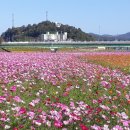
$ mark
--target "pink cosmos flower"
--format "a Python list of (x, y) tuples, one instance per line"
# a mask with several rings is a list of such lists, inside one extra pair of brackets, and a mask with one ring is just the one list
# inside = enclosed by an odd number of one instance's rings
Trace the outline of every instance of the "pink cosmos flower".
[(74, 102), (70, 102), (70, 106), (72, 107), (76, 107), (75, 106)]
[(80, 126), (81, 130), (89, 130), (84, 124), (80, 124)]
[(123, 119), (128, 119), (128, 117), (125, 112), (122, 112), (121, 115)]
[(110, 88), (111, 86), (109, 82), (105, 81), (101, 81), (101, 85), (106, 88)]
[(12, 86), (11, 88), (10, 86), (10, 91), (11, 91), (15, 92), (17, 88), (15, 87), (17, 86)]
[(37, 130), (32, 126), (29, 128), (32, 130)]
[(111, 109), (109, 107), (104, 105), (100, 105), (101, 108), (108, 111)]
[(32, 107), (36, 106), (35, 105), (35, 103), (31, 102), (28, 104)]
[(39, 120), (33, 120), (33, 123), (37, 125), (37, 126), (41, 126), (41, 121)]
[(63, 123), (59, 121), (55, 121), (54, 124), (54, 126), (58, 128), (62, 128), (63, 124)]
[(97, 103), (97, 100), (94, 99), (92, 102), (95, 104)]
[(32, 100), (33, 101), (28, 104), (33, 107), (34, 107), (36, 103), (37, 104), (38, 104), (40, 100), (41, 99), (36, 98), (38, 99)]
[(63, 95), (65, 97), (69, 95), (69, 92), (64, 92)]
[(19, 96), (15, 96), (13, 99), (17, 102), (23, 102), (23, 100), (21, 100)]
[(114, 126), (112, 130), (123, 130), (123, 128), (121, 126), (117, 125), (115, 126)]
[(64, 121), (63, 120), (64, 125), (67, 125), (71, 122), (68, 120)]
[(23, 107), (21, 107), (19, 111), (19, 114), (25, 114), (26, 113), (26, 109)]
[(31, 111), (26, 114), (28, 115), (30, 120), (32, 120), (34, 118), (35, 114), (35, 113)]
[(123, 126), (129, 127), (128, 126), (130, 125), (130, 121), (128, 121), (122, 120)]
[(94, 124), (95, 125), (91, 126), (92, 129), (97, 130), (101, 130), (101, 127)]
[(6, 102), (6, 98), (4, 96), (0, 96), (0, 103), (4, 102), (5, 100)]

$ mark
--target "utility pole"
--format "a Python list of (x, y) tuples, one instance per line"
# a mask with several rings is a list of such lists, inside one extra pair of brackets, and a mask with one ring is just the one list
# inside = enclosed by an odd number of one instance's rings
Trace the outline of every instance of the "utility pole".
[(46, 11), (46, 21), (48, 21), (48, 11)]
[[(12, 30), (14, 27), (14, 13), (12, 13)], [(12, 32), (11, 42), (12, 41), (13, 43), (14, 39), (13, 33)]]
[(14, 28), (14, 13), (12, 13), (12, 28)]
[(99, 34), (98, 41), (100, 41), (100, 24), (99, 27)]

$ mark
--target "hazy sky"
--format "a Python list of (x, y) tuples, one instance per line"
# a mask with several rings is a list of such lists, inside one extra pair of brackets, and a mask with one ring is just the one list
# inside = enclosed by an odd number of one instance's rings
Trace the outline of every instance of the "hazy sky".
[[(12, 13), (14, 13), (14, 23), (15, 27), (31, 24), (38, 23), (42, 21), (45, 21), (46, 17), (46, 11), (48, 11), (48, 18), (50, 21), (63, 23), (64, 24), (68, 24), (76, 27), (81, 29), (86, 32), (90, 32), (104, 34), (120, 34), (128, 32), (130, 32), (130, 0), (0, 0), (0, 33), (1, 33), (5, 31), (10, 27), (12, 26)], [(99, 25), (100, 27), (100, 32), (99, 29)]]

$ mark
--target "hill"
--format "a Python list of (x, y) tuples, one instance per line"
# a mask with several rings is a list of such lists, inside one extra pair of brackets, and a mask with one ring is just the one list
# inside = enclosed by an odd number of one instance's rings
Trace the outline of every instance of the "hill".
[(117, 39), (121, 40), (125, 40), (130, 41), (130, 32), (117, 36)]
[(12, 29), (9, 28), (6, 32), (2, 33), (1, 37), (5, 40), (3, 41), (39, 41), (39, 38), (41, 34), (45, 34), (47, 32), (53, 33), (57, 32), (61, 33), (62, 32), (67, 32), (68, 34), (68, 39), (71, 39), (75, 41), (87, 41), (94, 40), (94, 38), (90, 35), (84, 32), (79, 28), (78, 29), (72, 26), (60, 24), (62, 25), (59, 28), (56, 24), (56, 23), (48, 21), (45, 21), (37, 24), (30, 25), (30, 24), (26, 26), (12, 28)]
[(94, 40), (107, 41), (116, 41), (114, 40), (123, 41), (130, 41), (130, 32), (127, 33), (118, 35), (100, 35), (92, 33), (88, 33), (91, 35), (96, 39)]

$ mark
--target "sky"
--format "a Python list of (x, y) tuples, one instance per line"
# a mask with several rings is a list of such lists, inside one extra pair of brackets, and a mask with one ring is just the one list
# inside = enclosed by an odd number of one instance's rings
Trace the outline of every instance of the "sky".
[(109, 34), (116, 35), (125, 33), (130, 32), (130, 0), (0, 0), (0, 34), (7, 30), (7, 29), (12, 27), (12, 14), (14, 14), (14, 26), (17, 27), (30, 24), (36, 24), (38, 23), (46, 20), (46, 11), (48, 11), (48, 20), (52, 21), (53, 22), (58, 22), (64, 24), (66, 24), (80, 28), (84, 31), (88, 33), (105, 34)]

